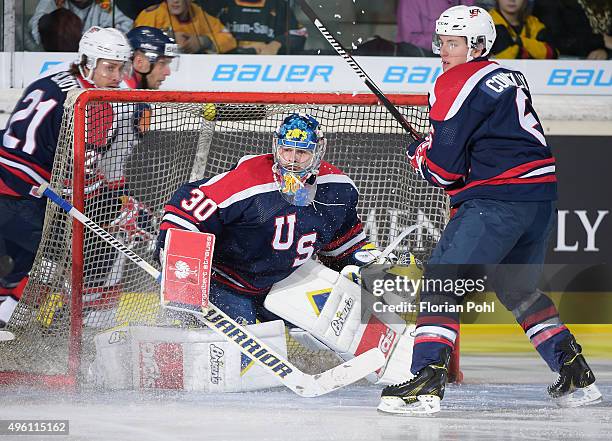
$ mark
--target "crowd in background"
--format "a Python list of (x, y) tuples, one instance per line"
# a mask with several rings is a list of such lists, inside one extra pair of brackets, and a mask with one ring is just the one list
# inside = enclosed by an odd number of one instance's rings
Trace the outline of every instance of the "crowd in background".
[[(175, 39), (182, 53), (259, 54), (265, 55), (313, 53), (304, 49), (309, 34), (306, 26), (298, 22), (295, 9), (300, 7), (292, 0), (141, 0), (40, 0), (29, 22), (30, 50), (75, 52), (82, 32), (94, 24), (103, 27), (113, 26), (124, 32), (141, 25), (157, 27)], [(612, 2), (605, 0), (396, 0), (397, 32), (395, 42), (375, 35), (353, 48), (354, 55), (419, 56), (433, 56), (431, 45), (434, 23), (443, 10), (459, 4), (480, 6), (490, 11), (496, 25), (497, 37), (492, 52), (494, 58), (525, 59), (583, 58), (601, 60), (610, 59), (612, 55)]]

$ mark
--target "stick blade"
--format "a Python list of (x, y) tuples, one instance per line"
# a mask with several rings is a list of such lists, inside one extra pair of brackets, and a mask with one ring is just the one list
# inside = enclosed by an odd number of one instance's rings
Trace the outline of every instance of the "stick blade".
[(356, 357), (340, 365), (319, 374), (313, 376), (313, 382), (307, 387), (302, 388), (301, 395), (307, 397), (315, 397), (323, 395), (349, 385), (363, 378), (379, 369), (385, 364), (386, 360), (385, 356), (379, 348), (373, 348)]

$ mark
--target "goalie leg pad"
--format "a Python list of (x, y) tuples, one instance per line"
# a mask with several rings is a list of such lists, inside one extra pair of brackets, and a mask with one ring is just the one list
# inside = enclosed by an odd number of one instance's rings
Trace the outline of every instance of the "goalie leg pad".
[[(343, 360), (348, 360), (373, 348), (379, 347), (387, 359), (386, 365), (376, 373), (367, 377), (371, 382), (394, 383), (406, 381), (410, 376), (409, 368), (411, 360), (413, 327), (407, 328), (404, 320), (396, 314), (389, 312), (373, 313), (373, 304), (377, 299), (367, 294), (362, 294), (360, 286), (336, 272), (314, 261), (309, 261), (303, 265), (290, 276), (274, 286), (267, 296), (264, 305), (270, 311), (312, 334), (312, 340), (319, 342), (338, 354)], [(395, 351), (401, 341), (400, 350)], [(389, 367), (389, 373), (384, 375)]]
[[(414, 341), (414, 337), (415, 325), (410, 324), (399, 337), (398, 341), (393, 347), (387, 359), (387, 364), (376, 380), (376, 384), (389, 385), (402, 383), (411, 379), (413, 375), (410, 371)], [(390, 344), (388, 337), (384, 344)]]
[[(229, 342), (208, 329), (186, 329), (151, 327), (123, 327), (104, 332), (95, 336), (96, 357), (89, 370), (90, 377), (97, 386), (109, 389), (168, 389), (211, 392), (235, 392), (265, 389), (282, 385), (280, 381), (263, 368), (255, 364)], [(287, 352), (284, 323), (277, 321), (247, 326), (250, 330), (282, 355), (286, 356)]]

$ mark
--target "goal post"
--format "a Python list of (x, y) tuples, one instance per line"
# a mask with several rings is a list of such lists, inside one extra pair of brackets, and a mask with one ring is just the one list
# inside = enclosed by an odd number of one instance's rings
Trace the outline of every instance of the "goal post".
[[(419, 259), (427, 259), (448, 219), (448, 199), (442, 191), (430, 186), (411, 170), (404, 155), (411, 138), (372, 94), (203, 92), (89, 89), (68, 94), (52, 174), (51, 187), (151, 263), (155, 240), (164, 205), (183, 182), (213, 176), (227, 170), (245, 154), (271, 153), (272, 133), (290, 112), (306, 112), (318, 119), (328, 140), (325, 159), (341, 169), (354, 181), (360, 193), (359, 213), (368, 236), (380, 247), (386, 246), (408, 226), (420, 223), (422, 227), (402, 242), (399, 252), (412, 251)], [(54, 206), (48, 203), (41, 244), (24, 294), (8, 326), (17, 339), (0, 344), (0, 383), (37, 383), (72, 389), (86, 380), (88, 365), (94, 354), (93, 337), (99, 332), (127, 324), (139, 325), (170, 324), (158, 308), (158, 286), (136, 267)], [(428, 126), (427, 97), (405, 94), (387, 96), (415, 129), (426, 133)], [(324, 357), (290, 342), (288, 356), (315, 360)], [(454, 358), (451, 376), (459, 375), (458, 354)]]

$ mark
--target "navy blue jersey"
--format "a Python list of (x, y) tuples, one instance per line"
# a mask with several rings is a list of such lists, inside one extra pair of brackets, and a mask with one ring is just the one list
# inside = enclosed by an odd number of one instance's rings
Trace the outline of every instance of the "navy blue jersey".
[(213, 265), (215, 271), (212, 278), (238, 291), (250, 294), (265, 294), (273, 284), (285, 278), (314, 255), (318, 255), (328, 261), (341, 261), (366, 244), (366, 237), (356, 211), (358, 192), (351, 179), (329, 163), (323, 162), (320, 168), (314, 202), (307, 206), (295, 206), (288, 203), (281, 195), (272, 171), (273, 155), (244, 156), (232, 170), (209, 179), (186, 184), (179, 188), (165, 208), (157, 248), (163, 246), (166, 229), (177, 228), (216, 234), (216, 240)]
[(68, 91), (79, 88), (87, 87), (80, 79), (68, 72), (64, 71), (41, 78), (30, 84), (17, 104), (2, 134), (2, 142), (0, 148), (0, 195), (21, 197), (30, 195), (32, 187), (49, 181), (63, 115), (63, 107)]
[[(451, 198), (451, 205), (455, 206), (468, 199), (483, 198), (512, 201), (543, 201), (556, 199), (555, 160), (546, 142), (540, 122), (532, 106), (530, 94), (524, 76), (519, 72), (508, 70), (491, 61), (479, 59), (455, 67), (438, 77), (429, 96), (431, 130), (425, 141), (428, 145), (420, 169), (423, 177), (433, 185), (444, 188)], [(413, 155), (419, 142), (414, 142), (409, 148), (409, 155)]]

